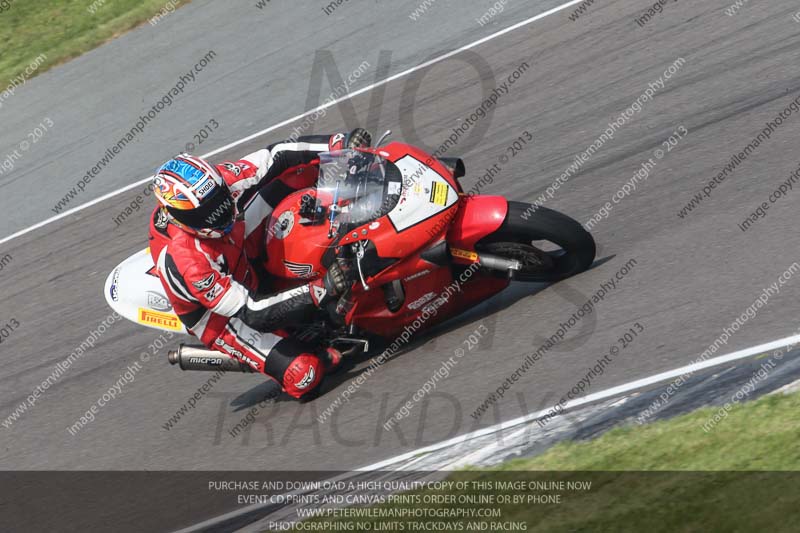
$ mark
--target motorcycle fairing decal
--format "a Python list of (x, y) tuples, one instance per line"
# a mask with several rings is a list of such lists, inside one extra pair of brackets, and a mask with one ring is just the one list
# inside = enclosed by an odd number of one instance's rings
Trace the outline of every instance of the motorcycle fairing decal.
[(408, 304), (407, 306), (409, 309), (416, 310), (418, 309), (432, 300), (436, 297), (436, 292), (428, 292), (416, 300)]
[(285, 260), (284, 259), (284, 264), (287, 270), (291, 273), (297, 277), (302, 278), (307, 278), (315, 276), (316, 274), (313, 270), (313, 265), (309, 264), (297, 263)]
[(430, 196), (430, 202), (439, 205), (446, 205), (447, 197), (448, 195), (447, 186), (441, 182), (436, 181), (433, 185)]
[(119, 296), (118, 285), (119, 281), (120, 269), (116, 268), (113, 272), (112, 277), (112, 282), (110, 288), (110, 292), (109, 292), (111, 299), (115, 302), (119, 302)]
[[(458, 194), (444, 179), (439, 173), (421, 161), (411, 155), (407, 155), (393, 162), (401, 172), (403, 177), (403, 188), (398, 205), (387, 215), (398, 232), (406, 230), (446, 210), (458, 201)], [(411, 195), (419, 197), (420, 201), (408, 201)]]
[(176, 315), (154, 311), (143, 308), (139, 308), (138, 319), (140, 323), (175, 331), (180, 331), (183, 329), (180, 320)]
[(428, 274), (431, 273), (431, 270), (427, 269), (421, 271), (404, 278), (404, 281), (410, 281)]
[[(111, 308), (124, 318), (140, 325), (163, 330), (186, 333), (186, 329), (183, 322), (173, 313), (169, 313), (171, 306), (149, 250), (144, 249), (137, 252), (123, 261), (109, 274), (104, 285), (104, 290), (106, 301)], [(117, 277), (116, 294), (117, 300), (112, 299), (111, 286)]]
[(154, 310), (158, 311), (167, 312), (172, 311), (172, 305), (165, 296), (154, 291), (146, 291), (147, 299), (148, 306)]
[(295, 216), (291, 210), (284, 211), (274, 222), (269, 231), (274, 238), (281, 240), (289, 236), (294, 226)]

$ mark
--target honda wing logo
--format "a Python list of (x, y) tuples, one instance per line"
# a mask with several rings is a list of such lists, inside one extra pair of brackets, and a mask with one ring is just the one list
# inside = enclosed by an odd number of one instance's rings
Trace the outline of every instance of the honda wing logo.
[(306, 264), (296, 263), (289, 261), (284, 260), (285, 268), (294, 275), (299, 278), (309, 278), (315, 276), (316, 274), (313, 270), (313, 266), (310, 264)]

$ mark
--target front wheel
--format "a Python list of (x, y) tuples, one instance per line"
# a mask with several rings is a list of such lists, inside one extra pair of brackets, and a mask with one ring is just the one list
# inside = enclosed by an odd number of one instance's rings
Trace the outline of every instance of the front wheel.
[(524, 203), (509, 201), (506, 218), (498, 230), (480, 240), (475, 247), (477, 251), (519, 261), (523, 267), (514, 273), (514, 279), (521, 281), (531, 281), (544, 282), (557, 281), (580, 273), (589, 268), (595, 258), (596, 246), (593, 237), (575, 220), (565, 215), (553, 210)]

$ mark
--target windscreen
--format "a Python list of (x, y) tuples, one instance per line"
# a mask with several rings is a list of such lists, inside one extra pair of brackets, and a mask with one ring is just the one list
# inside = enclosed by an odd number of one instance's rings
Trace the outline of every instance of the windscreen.
[(326, 218), (333, 217), (334, 222), (339, 224), (358, 225), (374, 220), (386, 214), (396, 206), (400, 198), (402, 183), (400, 172), (394, 165), (378, 155), (351, 150), (320, 153), (320, 171), (317, 187), (317, 207), (326, 213)]

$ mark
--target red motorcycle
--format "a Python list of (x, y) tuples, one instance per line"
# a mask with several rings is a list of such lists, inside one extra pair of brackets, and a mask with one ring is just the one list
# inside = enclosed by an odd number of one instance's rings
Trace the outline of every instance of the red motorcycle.
[[(595, 258), (595, 242), (577, 221), (555, 211), (494, 196), (465, 194), (459, 181), (465, 174), (464, 162), (456, 158), (435, 158), (413, 146), (397, 142), (382, 146), (321, 153), (317, 186), (288, 195), (275, 209), (268, 223), (266, 268), (277, 280), (280, 289), (302, 284), (326, 274), (325, 265), (344, 257), (355, 281), (349, 293), (338, 302), (339, 312), (321, 316), (315, 324), (296, 324), (288, 332), (306, 340), (334, 345), (349, 354), (368, 349), (370, 340), (407, 340), (410, 336), (477, 305), (506, 288), (511, 281), (553, 282), (585, 271)], [(105, 293), (110, 305), (124, 316), (149, 327), (171, 331), (186, 331), (172, 311), (157, 279), (145, 274), (153, 271), (149, 252), (142, 251), (125, 261), (108, 276)], [(170, 362), (186, 370), (251, 370), (222, 353), (184, 345), (169, 355)]]
[(437, 159), (410, 145), (394, 142), (382, 147), (322, 153), (317, 188), (297, 192), (285, 198), (274, 211), (267, 231), (267, 270), (289, 287), (322, 276), (336, 253), (350, 259), (356, 281), (345, 301), (343, 320), (336, 331), (327, 330), (328, 343), (365, 343), (370, 335), (392, 340), (405, 331), (418, 332), (470, 308), (503, 290), (512, 281), (556, 281), (585, 271), (595, 259), (595, 240), (574, 220), (550, 209), (507, 200), (500, 196), (466, 195), (459, 181), (466, 173), (461, 159)]

